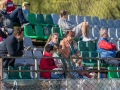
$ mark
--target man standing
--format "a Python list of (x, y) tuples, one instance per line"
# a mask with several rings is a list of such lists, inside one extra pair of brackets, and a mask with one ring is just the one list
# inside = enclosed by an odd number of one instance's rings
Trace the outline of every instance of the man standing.
[[(18, 56), (22, 56), (24, 54), (23, 47), (23, 32), (21, 28), (20, 27), (16, 27), (15, 29), (14, 27), (13, 35), (8, 36), (3, 42), (4, 43), (0, 44), (0, 56), (9, 56), (7, 57), (12, 56), (17, 57)], [(3, 59), (4, 65), (3, 66), (4, 68), (8, 68), (8, 65), (14, 67), (14, 65), (15, 59), (13, 58), (5, 58)]]

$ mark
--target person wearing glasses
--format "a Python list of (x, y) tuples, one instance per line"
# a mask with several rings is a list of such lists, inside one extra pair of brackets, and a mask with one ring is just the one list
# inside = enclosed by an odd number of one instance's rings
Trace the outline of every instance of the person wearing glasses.
[[(99, 33), (100, 33), (100, 37), (97, 44), (97, 49), (100, 54), (100, 57), (103, 58), (119, 58), (119, 54), (120, 54), (118, 51), (117, 53), (117, 48), (115, 44), (109, 41), (111, 40), (108, 40), (108, 35), (107, 30), (103, 29), (101, 29)], [(120, 62), (117, 60), (103, 60), (108, 64), (116, 66), (120, 65)]]

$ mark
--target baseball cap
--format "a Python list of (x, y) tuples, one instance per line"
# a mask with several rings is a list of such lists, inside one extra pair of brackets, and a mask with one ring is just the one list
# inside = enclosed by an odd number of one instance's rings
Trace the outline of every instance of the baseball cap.
[(27, 2), (23, 2), (22, 6), (29, 5), (31, 4)]

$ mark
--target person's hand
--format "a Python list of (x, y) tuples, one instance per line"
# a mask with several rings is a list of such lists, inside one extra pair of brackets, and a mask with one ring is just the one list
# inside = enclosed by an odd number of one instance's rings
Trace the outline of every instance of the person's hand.
[(24, 56), (25, 53), (25, 52), (26, 51), (22, 50)]
[(8, 53), (7, 56), (10, 56)]
[(60, 64), (58, 64), (57, 67), (60, 68), (63, 66)]
[(1, 28), (2, 31), (4, 31), (4, 28)]

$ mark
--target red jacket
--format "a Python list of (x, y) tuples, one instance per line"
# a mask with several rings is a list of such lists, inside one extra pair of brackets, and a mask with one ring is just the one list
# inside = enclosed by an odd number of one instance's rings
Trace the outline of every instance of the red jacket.
[[(43, 70), (53, 70), (54, 68), (58, 68), (57, 67), (54, 62), (54, 59), (52, 58), (41, 58), (40, 63), (40, 69)], [(40, 72), (40, 76), (41, 78), (50, 79), (51, 75), (51, 72)], [(43, 56), (44, 57), (52, 57), (52, 55), (50, 54), (51, 53), (45, 52)]]
[(8, 14), (11, 14), (12, 11), (16, 9), (15, 5), (13, 4), (12, 0), (6, 0), (7, 5), (6, 8)]

